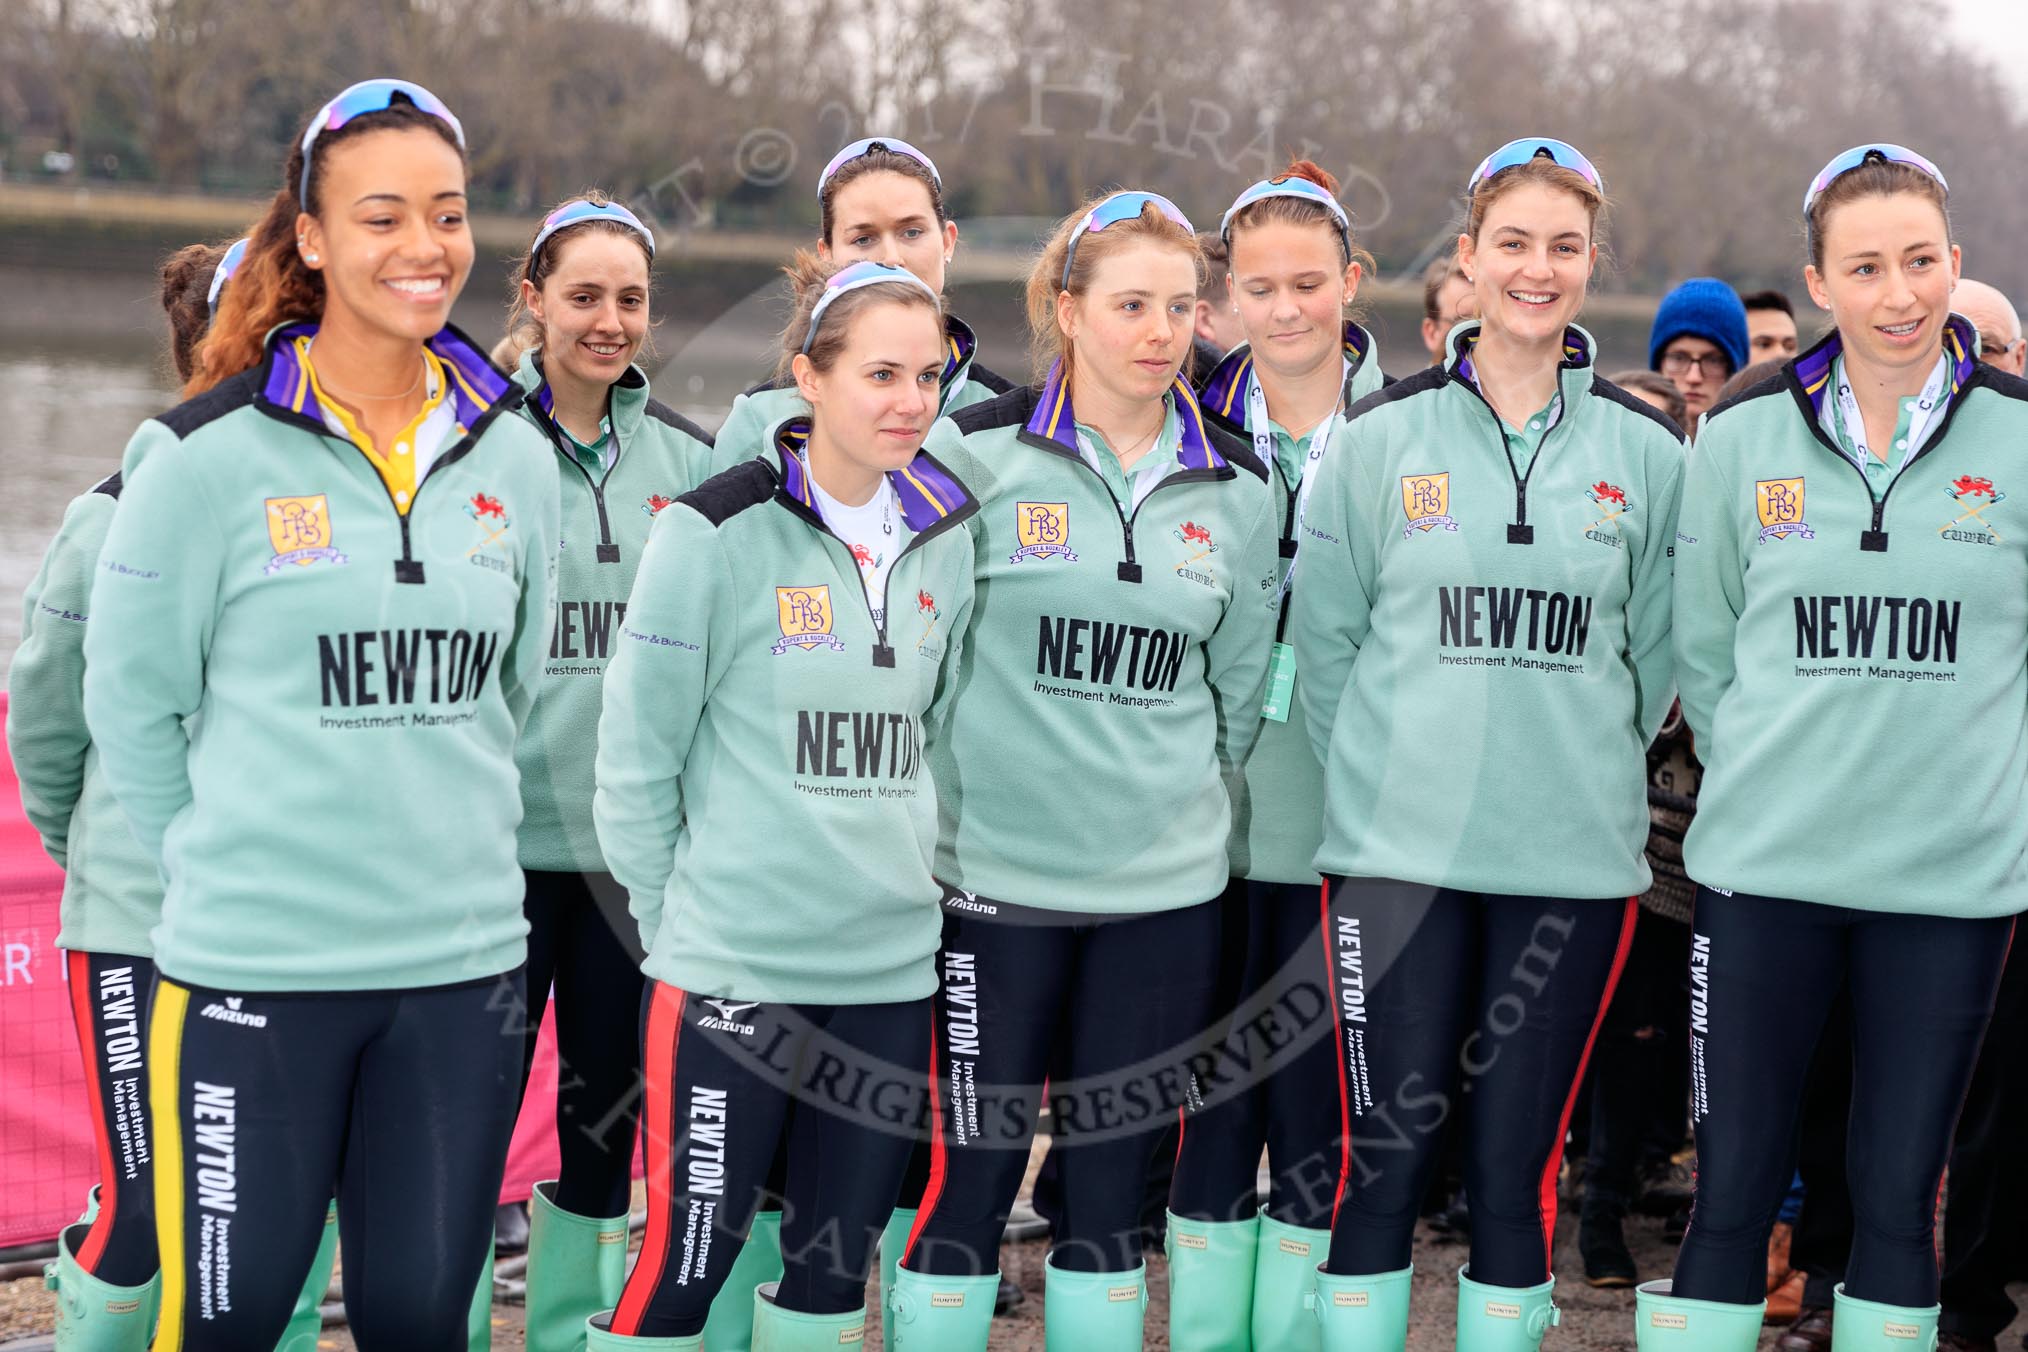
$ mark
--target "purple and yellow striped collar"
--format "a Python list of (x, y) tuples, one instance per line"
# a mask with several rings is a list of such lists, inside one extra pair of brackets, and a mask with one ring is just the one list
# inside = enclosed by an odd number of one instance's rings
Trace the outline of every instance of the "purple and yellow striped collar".
[[(1024, 429), (1029, 435), (1056, 443), (1073, 456), (1081, 455), (1076, 432), (1076, 419), (1071, 403), (1069, 386), (1060, 360), (1053, 364), (1043, 385), (1035, 409)], [(1178, 375), (1173, 381), (1168, 396), (1179, 412), (1181, 430), (1177, 452), (1178, 463), (1186, 470), (1224, 470), (1228, 463), (1211, 443), (1196, 396), (1187, 381)]]
[[(1246, 422), (1246, 392), (1252, 376), (1254, 363), (1249, 345), (1243, 345), (1230, 352), (1216, 367), (1199, 397), (1203, 407), (1243, 427)], [(1359, 324), (1348, 319), (1343, 327), (1342, 348), (1349, 372), (1356, 372), (1362, 366), (1371, 344), (1370, 338)]]
[[(1456, 334), (1452, 344), (1453, 356), (1452, 370), (1457, 377), (1477, 389), (1478, 382), (1472, 358), (1480, 333), (1480, 326), (1475, 323)], [(1570, 325), (1565, 330), (1563, 366), (1565, 370), (1590, 366), (1595, 348), (1590, 335), (1576, 325)]]
[[(446, 326), (424, 344), (443, 364), (450, 377), (450, 396), (456, 407), (459, 426), (474, 427), (484, 413), (514, 387), (507, 377), (497, 370), (482, 351), (454, 327)], [(274, 407), (307, 418), (317, 418), (309, 374), (296, 354), (296, 339), (314, 337), (319, 326), (313, 321), (279, 326), (268, 334), (266, 371), (261, 387), (261, 400)]]
[[(912, 532), (922, 532), (972, 501), (966, 488), (926, 452), (920, 452), (910, 465), (886, 475), (895, 491), (902, 515)], [(783, 493), (821, 519), (810, 474), (803, 458), (809, 437), (808, 417), (795, 417), (784, 422), (776, 432), (777, 469)]]
[[(1830, 379), (1836, 360), (1842, 353), (1842, 338), (1834, 328), (1823, 340), (1794, 360), (1792, 367), (1795, 378), (1818, 420), (1822, 420), (1825, 401), (1829, 394)], [(1975, 327), (1961, 315), (1952, 312), (1947, 319), (1944, 335), (1944, 350), (1951, 358), (1947, 397), (1955, 397), (1977, 367)]]

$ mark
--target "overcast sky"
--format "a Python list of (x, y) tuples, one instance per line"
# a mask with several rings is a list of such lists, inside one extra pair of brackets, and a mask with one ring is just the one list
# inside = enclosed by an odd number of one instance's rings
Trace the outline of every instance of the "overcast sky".
[(1996, 66), (2009, 81), (2024, 107), (2028, 107), (2028, 0), (1949, 0), (1958, 31), (1976, 40), (1981, 50), (1988, 52)]

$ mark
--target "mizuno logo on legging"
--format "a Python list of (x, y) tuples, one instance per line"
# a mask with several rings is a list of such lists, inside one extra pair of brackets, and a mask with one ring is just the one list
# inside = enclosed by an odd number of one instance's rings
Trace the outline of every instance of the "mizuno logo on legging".
[(945, 955), (944, 994), (947, 1010), (947, 1035), (948, 1055), (980, 1056), (977, 1005), (977, 980), (974, 954), (950, 952)]
[(735, 1015), (758, 1006), (756, 1002), (740, 1003), (716, 1000), (704, 1001), (718, 1010), (721, 1017), (702, 1016), (697, 1022), (700, 1028), (729, 1032), (749, 1036), (755, 1033), (755, 1025), (735, 1021)]
[(689, 1109), (689, 1147), (687, 1161), (688, 1192), (693, 1196), (722, 1197), (724, 1191), (727, 1125), (729, 1106), (727, 1091), (698, 1086), (693, 1092)]
[(199, 1205), (209, 1210), (236, 1213), (236, 1088), (198, 1081), (193, 1083), (192, 1123), (193, 1153)]
[(106, 1073), (140, 1070), (143, 1063), (140, 1029), (135, 1014), (135, 998), (131, 967), (122, 966), (105, 969), (100, 975), (100, 1014), (104, 1026), (103, 1051)]
[(1337, 961), (1342, 1018), (1348, 1023), (1366, 1023), (1365, 996), (1363, 985), (1363, 943), (1357, 918), (1337, 917)]
[(242, 1011), (242, 997), (228, 997), (222, 1002), (214, 1002), (205, 1006), (200, 1012), (202, 1017), (254, 1028), (264, 1028), (268, 1022), (267, 1015), (249, 1013)]

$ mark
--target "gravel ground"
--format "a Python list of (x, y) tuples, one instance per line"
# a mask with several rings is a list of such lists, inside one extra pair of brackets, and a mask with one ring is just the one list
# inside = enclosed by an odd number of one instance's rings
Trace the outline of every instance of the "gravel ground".
[[(1544, 1343), (1555, 1352), (1621, 1352), (1632, 1347), (1632, 1294), (1628, 1291), (1596, 1291), (1582, 1283), (1575, 1245), (1574, 1216), (1559, 1224), (1558, 1269), (1573, 1278), (1557, 1291), (1563, 1321)], [(1467, 1257), (1464, 1246), (1424, 1230), (1418, 1237), (1410, 1352), (1449, 1352), (1453, 1345), (1455, 1287), (1451, 1277)], [(1028, 1297), (1019, 1308), (996, 1322), (990, 1346), (994, 1350), (1042, 1349), (1043, 1243), (1010, 1243), (1003, 1251), (1003, 1271)], [(0, 1337), (47, 1335), (52, 1325), (53, 1298), (35, 1278), (0, 1284)], [(1644, 1278), (1666, 1276), (1675, 1250), (1662, 1239), (1660, 1220), (1630, 1221), (1627, 1233)], [(1145, 1348), (1166, 1351), (1166, 1267), (1159, 1256), (1150, 1256), (1150, 1291)], [(523, 1347), (520, 1306), (503, 1304), (495, 1305), (495, 1349)], [(353, 1342), (343, 1329), (330, 1329), (320, 1343), (320, 1352), (352, 1352)], [(877, 1339), (877, 1292), (869, 1292), (868, 1352), (880, 1345)], [(2028, 1319), (2019, 1320), (2000, 1342), (2003, 1352), (2019, 1347), (2016, 1336), (2028, 1330)], [(2012, 1288), (2018, 1302), (2028, 1306), (2028, 1287)], [(1771, 1327), (1761, 1341), (1762, 1349), (1771, 1348), (1777, 1331)]]

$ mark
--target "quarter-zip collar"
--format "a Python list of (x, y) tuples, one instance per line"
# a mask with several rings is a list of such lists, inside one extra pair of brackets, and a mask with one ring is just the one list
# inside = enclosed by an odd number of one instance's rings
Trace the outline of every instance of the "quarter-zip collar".
[[(450, 380), (449, 397), (456, 406), (458, 423), (475, 436), (482, 422), (522, 402), (523, 392), (491, 363), (482, 350), (457, 327), (447, 325), (424, 344), (444, 365)], [(280, 325), (267, 335), (265, 357), (256, 378), (256, 405), (265, 413), (293, 423), (312, 427), (321, 435), (329, 434), (317, 410), (308, 372), (295, 353), (295, 339), (314, 338), (320, 326), (315, 321)]]
[[(407, 512), (402, 512), (388, 496), (389, 510), (398, 517), (401, 535), (401, 556), (392, 562), (396, 583), (421, 585), (426, 581), (423, 562), (413, 557), (409, 523), (425, 487), (444, 468), (467, 456), (496, 417), (519, 408), (525, 398), (523, 390), (492, 364), (484, 352), (456, 326), (447, 325), (424, 344), (442, 362), (450, 382), (448, 394), (465, 435), (435, 458), (429, 472), (417, 484)], [(278, 325), (266, 336), (264, 360), (255, 375), (255, 407), (266, 416), (334, 442), (343, 442), (325, 423), (311, 387), (308, 371), (296, 354), (297, 338), (314, 338), (320, 326), (315, 321)]]
[[(1903, 476), (1899, 471), (1877, 495), (1865, 473), (1823, 429), (1823, 411), (1835, 359), (1842, 353), (1842, 338), (1836, 329), (1783, 367), (1781, 375), (1813, 437), (1859, 477), (1872, 502), (1871, 527), (1861, 532), (1859, 545), (1863, 552), (1886, 552), (1890, 544), (1885, 517), (1893, 489)], [(1975, 358), (1975, 331), (1967, 320), (1953, 312), (1946, 322), (1945, 351), (1952, 358), (1947, 381), (1949, 396), (1940, 420), (1902, 470), (1906, 470), (1941, 444), (1963, 402), (1962, 392), (1983, 382), (1985, 369)]]
[[(1242, 429), (1247, 424), (1246, 391), (1254, 373), (1254, 358), (1249, 344), (1241, 344), (1223, 358), (1206, 381), (1199, 397), (1203, 408)], [(1344, 322), (1341, 347), (1346, 366), (1341, 395), (1341, 407), (1349, 410), (1354, 381), (1373, 349), (1372, 336), (1353, 320)]]
[[(903, 518), (912, 533), (909, 547), (970, 517), (980, 506), (967, 487), (926, 451), (920, 451), (910, 465), (886, 474)], [(771, 465), (778, 481), (778, 496), (790, 510), (817, 527), (827, 529), (816, 504), (811, 476), (804, 459), (809, 433), (808, 416), (796, 416), (781, 423), (773, 439), (775, 452)]]
[(1473, 360), (1482, 325), (1471, 320), (1453, 329), (1449, 338), (1451, 351), (1446, 388), (1457, 392), (1456, 397), (1477, 401), (1493, 424), (1495, 445), (1513, 477), (1516, 495), (1514, 519), (1507, 525), (1507, 543), (1526, 546), (1534, 543), (1533, 527), (1527, 517), (1527, 492), (1532, 475), (1541, 462), (1545, 443), (1560, 428), (1580, 417), (1595, 377), (1592, 365), (1595, 344), (1588, 332), (1575, 325), (1567, 326), (1558, 371), (1558, 392), (1525, 468), (1516, 465), (1508, 444), (1506, 424), (1483, 394)]
[[(1036, 407), (1019, 435), (1019, 440), (1083, 461), (1076, 434), (1077, 421), (1071, 401), (1068, 381), (1061, 360), (1053, 364), (1038, 396)], [(1188, 382), (1178, 375), (1167, 394), (1179, 415), (1180, 429), (1176, 457), (1183, 471), (1212, 471), (1223, 477), (1233, 470), (1213, 444), (1204, 424), (1204, 415)]]

